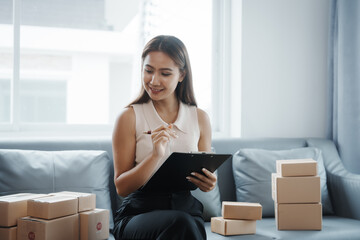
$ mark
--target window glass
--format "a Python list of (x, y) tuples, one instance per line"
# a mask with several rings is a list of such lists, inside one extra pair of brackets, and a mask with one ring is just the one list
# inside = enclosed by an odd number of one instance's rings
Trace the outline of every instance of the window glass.
[(184, 42), (188, 49), (193, 71), (195, 92), (199, 106), (211, 114), (211, 25), (211, 1), (205, 0), (185, 0), (181, 1), (169, 0), (134, 0), (130, 1), (120, 0), (53, 0), (49, 1), (37, 0), (28, 1), (22, 0), (20, 44), (21, 56), (20, 61), (20, 105), (19, 110), (20, 122), (41, 123), (90, 124), (112, 124), (121, 110), (138, 94), (141, 82), (140, 75), (140, 59), (143, 46), (152, 37), (159, 34), (169, 34), (177, 36)]
[(22, 79), (20, 86), (20, 94), (21, 110), (20, 108), (21, 115), (20, 117), (22, 122), (66, 122), (66, 97), (67, 89), (66, 80), (60, 79), (48, 79)]
[[(57, 122), (71, 124), (106, 124), (111, 122), (117, 112), (129, 101), (132, 78), (133, 55), (139, 36), (139, 21), (140, 1), (94, 0), (54, 0), (50, 1), (34, 0), (32, 1), (22, 1), (20, 80), (20, 107), (21, 122)], [(110, 104), (110, 101), (118, 103)]]
[(13, 62), (12, 64), (13, 44), (13, 33), (12, 16), (13, 9), (11, 0), (0, 0), (0, 63), (0, 123), (6, 123), (10, 122), (10, 118), (11, 110), (10, 112), (11, 96), (11, 92), (10, 83), (12, 75), (12, 70)]
[(0, 123), (9, 122), (10, 120), (10, 79), (8, 79), (2, 78), (4, 79), (0, 79)]

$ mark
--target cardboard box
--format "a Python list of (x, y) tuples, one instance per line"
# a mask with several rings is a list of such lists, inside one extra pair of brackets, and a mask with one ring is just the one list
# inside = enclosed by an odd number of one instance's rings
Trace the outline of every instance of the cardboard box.
[(1, 228), (0, 226), (0, 239), (3, 240), (16, 240), (17, 238), (17, 227)]
[(79, 215), (77, 214), (68, 216), (49, 220), (34, 218), (27, 217), (19, 219), (18, 224), (18, 239), (23, 240), (27, 239), (32, 240), (79, 240)]
[(18, 194), (16, 194), (4, 196), (0, 197), (0, 225), (1, 227), (5, 227), (16, 226), (17, 224), (17, 219), (23, 217), (27, 216), (28, 203), (27, 205), (28, 199), (32, 199), (47, 196), (44, 194), (22, 193)]
[(107, 239), (109, 236), (109, 210), (105, 209), (96, 209), (94, 210), (88, 211), (80, 213), (80, 240), (98, 240)]
[(220, 234), (227, 236), (230, 235), (236, 235), (255, 234), (256, 232), (256, 221), (254, 220), (241, 220), (225, 219), (222, 217), (212, 217), (211, 220), (211, 231)]
[(224, 219), (229, 219), (250, 220), (261, 220), (262, 218), (262, 208), (261, 204), (257, 203), (239, 202), (233, 202), (223, 201), (222, 204), (222, 215)]
[(69, 215), (76, 214), (78, 210), (78, 197), (60, 195), (58, 196), (49, 196), (41, 198), (29, 200), (28, 203), (28, 215), (32, 217), (39, 218), (48, 219), (52, 219)]
[(311, 159), (294, 159), (290, 160), (277, 160), (276, 163), (276, 169), (279, 174), (284, 177), (303, 176), (316, 176), (317, 174), (317, 163), (315, 160)]
[(320, 178), (319, 176), (303, 177), (282, 177), (277, 174), (274, 178), (275, 184), (274, 182), (275, 192), (275, 202), (280, 203), (316, 203), (321, 202)]
[(51, 195), (61, 195), (77, 197), (78, 199), (78, 212), (80, 212), (92, 210), (96, 208), (96, 195), (91, 193), (73, 192), (66, 191), (62, 191), (62, 192), (51, 193)]
[(314, 203), (312, 204), (275, 204), (275, 216), (277, 228), (279, 230), (322, 230), (322, 207), (321, 203)]

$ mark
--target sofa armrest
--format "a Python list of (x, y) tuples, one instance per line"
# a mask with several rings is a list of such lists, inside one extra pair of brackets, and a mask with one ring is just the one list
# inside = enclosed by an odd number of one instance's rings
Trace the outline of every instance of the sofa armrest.
[(341, 175), (330, 173), (329, 172), (327, 176), (328, 180), (328, 185), (331, 196), (333, 206), (335, 213), (339, 216), (352, 218), (360, 220), (360, 206), (359, 202), (360, 196), (360, 175), (354, 174), (348, 172), (346, 175)]
[(308, 139), (308, 146), (315, 147), (321, 149), (323, 155), (324, 163), (327, 174), (327, 184), (329, 191), (331, 199), (332, 204), (336, 215), (344, 217), (352, 218), (360, 220), (360, 206), (359, 202), (360, 196), (360, 175), (352, 173), (346, 170), (338, 153), (337, 149), (335, 145), (331, 140), (317, 139)]

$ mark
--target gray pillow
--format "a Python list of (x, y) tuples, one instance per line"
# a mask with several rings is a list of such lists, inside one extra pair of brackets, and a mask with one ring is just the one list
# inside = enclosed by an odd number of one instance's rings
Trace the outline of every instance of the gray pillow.
[(204, 208), (203, 211), (203, 217), (205, 221), (210, 221), (212, 216), (213, 217), (220, 216), (221, 214), (221, 207), (220, 194), (218, 185), (217, 183), (215, 187), (212, 191), (208, 192), (202, 192), (199, 188), (195, 189), (197, 190), (191, 191), (192, 195), (196, 198), (202, 203)]
[(5, 195), (23, 192), (36, 193), (48, 193), (62, 191), (71, 191), (92, 193), (96, 194), (96, 207), (110, 210), (110, 228), (113, 228), (113, 221), (109, 189), (109, 182), (111, 161), (106, 151), (75, 150), (71, 151), (43, 151), (21, 150), (8, 150), (0, 149), (0, 195)]
[(321, 190), (321, 198), (324, 214), (333, 214), (332, 206), (330, 200), (326, 183), (326, 175), (321, 152), (318, 148), (307, 147), (288, 150), (284, 150), (276, 151), (260, 149), (241, 149), (234, 154), (233, 159), (233, 171), (236, 189), (236, 195), (237, 201), (246, 202), (257, 202), (261, 204), (263, 208), (263, 217), (274, 217), (274, 201), (272, 200), (271, 187), (271, 173), (276, 173), (276, 160), (287, 159), (295, 159), (312, 158), (318, 162), (318, 175), (320, 176)]

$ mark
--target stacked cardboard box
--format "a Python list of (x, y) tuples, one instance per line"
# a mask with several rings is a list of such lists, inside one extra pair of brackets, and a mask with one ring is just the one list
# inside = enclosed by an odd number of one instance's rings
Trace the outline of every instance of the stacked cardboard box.
[(96, 196), (95, 194), (76, 192), (63, 191), (61, 192), (52, 193), (49, 195), (62, 196), (72, 196), (77, 198), (78, 200), (77, 212), (82, 212), (94, 209), (96, 205)]
[(234, 202), (230, 202), (224, 201), (222, 204), (222, 217), (215, 217), (211, 218), (211, 231), (217, 233), (224, 235), (233, 235), (252, 234), (256, 234), (256, 220), (262, 220), (262, 206), (258, 203)]
[(28, 213), (29, 217), (25, 217), (18, 220), (18, 239), (38, 239), (43, 240), (48, 239), (59, 240), (64, 239), (75, 240), (79, 240), (79, 218), (77, 210), (78, 210), (78, 198), (71, 196), (63, 196), (49, 195), (45, 197), (36, 199), (32, 199), (28, 201)]
[(41, 197), (46, 195), (42, 194), (23, 193), (19, 194), (15, 194), (0, 197), (0, 240), (17, 240), (17, 219), (23, 217), (27, 216), (28, 207), (27, 203), (29, 199)]
[(277, 160), (276, 165), (277, 173), (272, 173), (272, 197), (275, 203), (275, 217), (278, 230), (322, 230), (322, 208), (321, 201), (320, 178), (317, 174), (317, 162), (312, 159), (299, 159), (297, 160)]
[(64, 191), (64, 192), (53, 193), (53, 195), (64, 196), (74, 196), (78, 198), (78, 203), (77, 210), (79, 214), (80, 228), (79, 227), (80, 235), (80, 240), (100, 240), (109, 238), (109, 210), (105, 209), (95, 209), (96, 203), (96, 194), (81, 193), (71, 192)]
[(80, 240), (96, 240), (105, 239), (109, 238), (109, 210), (103, 209), (93, 209), (95, 210), (86, 211), (79, 214), (80, 216)]
[(70, 240), (77, 239), (97, 240), (109, 238), (109, 210), (105, 209), (96, 209), (96, 195), (94, 194), (71, 192), (59, 192), (48, 194), (31, 194), (27, 193), (11, 195), (0, 197), (0, 240), (21, 240), (25, 239), (48, 240), (61, 240), (65, 239)]

